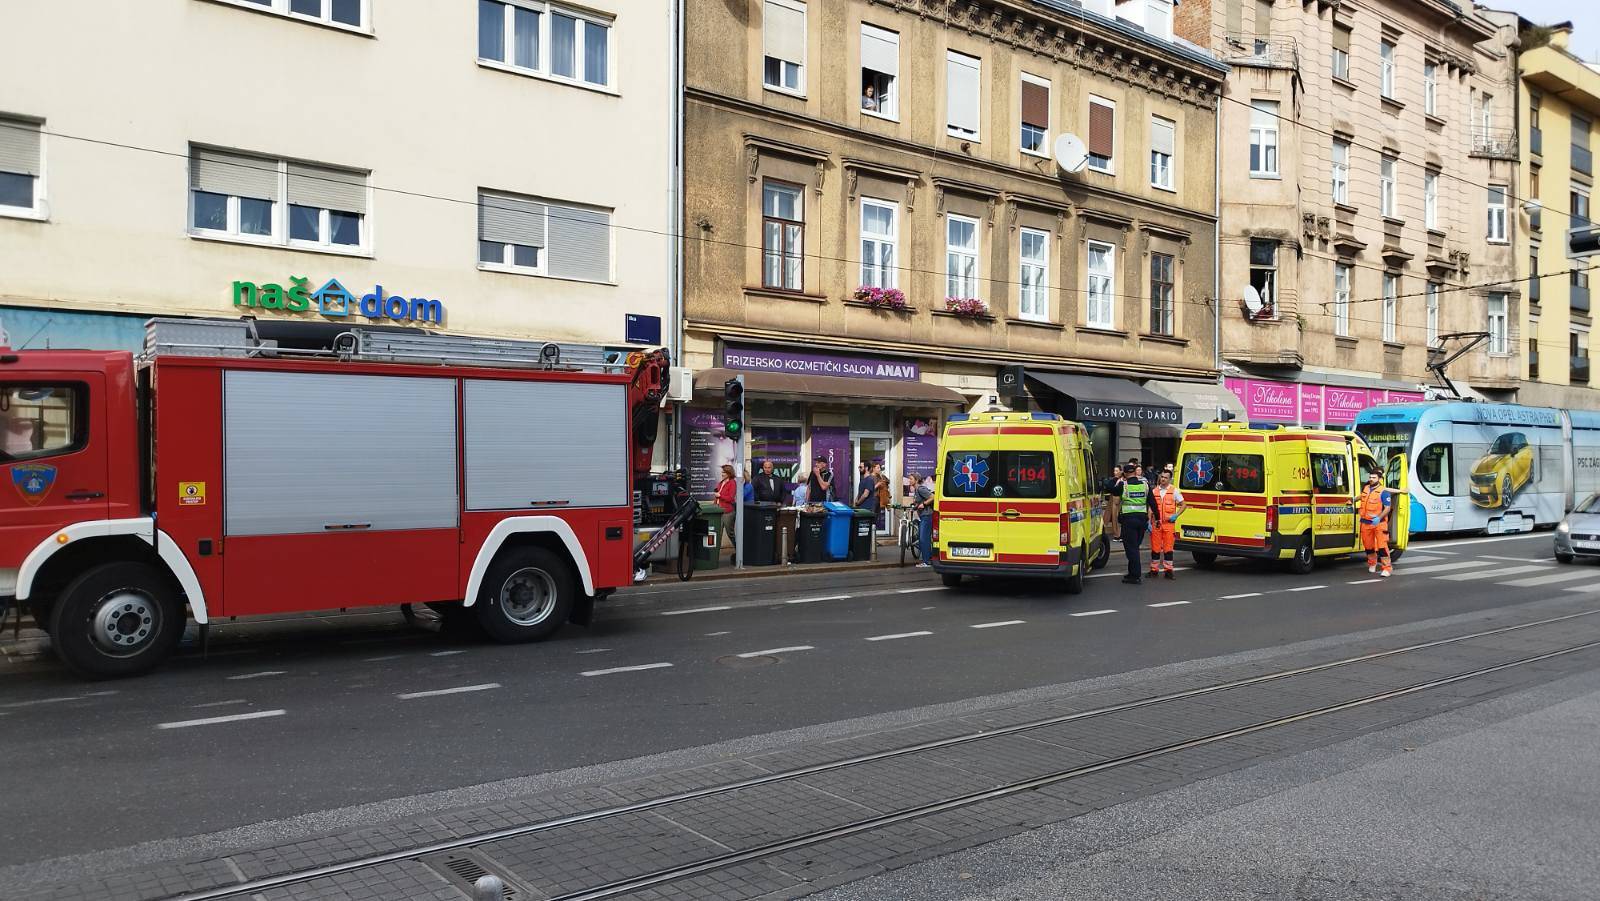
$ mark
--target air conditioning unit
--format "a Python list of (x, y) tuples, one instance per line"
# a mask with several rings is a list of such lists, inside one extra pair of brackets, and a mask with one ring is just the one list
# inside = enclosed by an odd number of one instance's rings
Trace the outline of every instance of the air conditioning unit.
[(693, 370), (689, 367), (670, 367), (667, 400), (685, 403), (692, 399), (693, 389)]

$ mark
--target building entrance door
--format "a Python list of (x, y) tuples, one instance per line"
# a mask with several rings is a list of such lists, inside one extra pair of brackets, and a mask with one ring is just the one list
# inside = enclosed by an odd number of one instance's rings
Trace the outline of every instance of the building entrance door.
[[(891, 437), (888, 433), (866, 432), (852, 432), (851, 436), (854, 461), (852, 472), (853, 484), (851, 490), (851, 501), (852, 505), (859, 492), (861, 478), (860, 471), (863, 464), (869, 471), (874, 463), (879, 464), (885, 476), (890, 478), (890, 497), (894, 496), (894, 479), (890, 471), (890, 457)], [(888, 533), (890, 526), (887, 511), (880, 511), (876, 525), (878, 533)]]

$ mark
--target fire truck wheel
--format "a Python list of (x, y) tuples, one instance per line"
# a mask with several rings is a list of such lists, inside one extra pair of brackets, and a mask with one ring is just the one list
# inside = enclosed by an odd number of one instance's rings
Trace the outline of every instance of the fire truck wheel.
[(54, 605), (51, 631), (53, 648), (68, 668), (92, 679), (135, 675), (156, 666), (176, 648), (186, 623), (176, 590), (167, 574), (145, 563), (115, 562), (94, 566), (68, 584)]
[(479, 598), (474, 606), (479, 624), (492, 640), (509, 643), (539, 640), (555, 632), (569, 617), (575, 598), (574, 580), (569, 565), (552, 551), (538, 547), (512, 548), (500, 554), (487, 572)]

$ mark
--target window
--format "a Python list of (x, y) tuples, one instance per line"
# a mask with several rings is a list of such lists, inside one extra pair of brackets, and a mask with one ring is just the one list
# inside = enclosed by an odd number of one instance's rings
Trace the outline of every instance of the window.
[(767, 88), (798, 94), (805, 92), (806, 6), (799, 0), (764, 0), (764, 83)]
[(1439, 172), (1430, 169), (1424, 171), (1424, 198), (1425, 228), (1432, 230), (1436, 230), (1438, 226), (1438, 188)]
[(1589, 136), (1591, 124), (1587, 118), (1574, 113), (1571, 117), (1572, 166), (1575, 171), (1585, 174), (1592, 174), (1592, 159)]
[(202, 148), (192, 148), (190, 162), (190, 234), (273, 244), (353, 251), (364, 248), (368, 190), (366, 174), (358, 171)]
[(946, 72), (947, 128), (949, 135), (976, 141), (979, 136), (981, 63), (979, 59), (948, 50)]
[(366, 0), (242, 0), (245, 3), (283, 15), (314, 20), (322, 23), (360, 29), (365, 28), (366, 14)]
[(1426, 286), (1426, 327), (1425, 332), (1427, 347), (1439, 347), (1439, 300), (1441, 283), (1429, 281)]
[(1396, 44), (1386, 39), (1380, 42), (1380, 92), (1382, 97), (1391, 99), (1395, 98), (1395, 66)]
[(861, 201), (861, 240), (862, 258), (861, 285), (883, 288), (897, 288), (896, 252), (897, 246), (897, 206), (889, 202), (863, 197)]
[(1152, 116), (1150, 130), (1150, 177), (1152, 186), (1171, 191), (1174, 187), (1175, 125), (1174, 121)]
[(1507, 293), (1490, 293), (1487, 298), (1487, 330), (1489, 334), (1489, 354), (1506, 354), (1508, 347)]
[(0, 214), (9, 213), (35, 214), (39, 207), (42, 166), (42, 142), (40, 123), (0, 117)]
[(1493, 243), (1505, 243), (1507, 239), (1507, 189), (1503, 186), (1492, 186), (1488, 187), (1487, 210), (1487, 227), (1486, 234), (1487, 240)]
[(501, 194), (479, 193), (479, 262), (485, 268), (587, 281), (606, 282), (612, 279), (611, 252), (611, 211)]
[(1542, 211), (1540, 181), (1540, 172), (1536, 166), (1530, 166), (1529, 173), (1529, 189), (1528, 196), (1533, 205), (1529, 210), (1529, 230), (1536, 232), (1541, 230), (1542, 224)]
[(1351, 28), (1335, 24), (1332, 33), (1331, 73), (1334, 78), (1349, 82), (1350, 74), (1350, 56)]
[(861, 37), (862, 91), (861, 104), (863, 111), (892, 119), (897, 117), (898, 33), (863, 23)]
[(977, 236), (978, 224), (976, 219), (947, 213), (946, 297), (964, 299), (977, 297), (978, 240)]
[[(83, 388), (71, 385), (55, 384), (11, 384), (0, 388), (0, 463), (55, 456), (76, 450), (84, 445), (87, 422), (87, 399)], [(19, 479), (16, 486), (30, 499), (43, 496), (32, 491), (27, 483), (25, 469), (19, 468), (12, 473)]]
[(1528, 262), (1529, 266), (1528, 270), (1529, 276), (1528, 285), (1529, 291), (1528, 295), (1530, 303), (1536, 304), (1540, 302), (1540, 295), (1541, 279), (1539, 273), (1539, 245), (1535, 244), (1530, 247)]
[(1387, 218), (1397, 218), (1396, 177), (1397, 159), (1385, 153), (1380, 162), (1380, 214)]
[(1275, 317), (1277, 312), (1275, 307), (1276, 263), (1277, 241), (1252, 238), (1250, 242), (1250, 285), (1256, 292), (1262, 303), (1262, 315), (1266, 317)]
[(1097, 171), (1109, 174), (1114, 171), (1115, 123), (1115, 105), (1112, 101), (1091, 95), (1089, 99), (1089, 124), (1088, 167)]
[(1153, 335), (1174, 335), (1175, 275), (1174, 258), (1171, 254), (1151, 253), (1150, 290), (1151, 311), (1150, 330)]
[(1173, 0), (1146, 0), (1146, 8), (1144, 26), (1146, 33), (1164, 40), (1172, 40), (1172, 14)]
[(1054, 454), (1049, 451), (984, 450), (947, 451), (942, 490), (943, 498), (980, 497), (984, 499), (1050, 499), (1056, 497), (1056, 480), (1054, 470)]
[(610, 21), (575, 12), (538, 0), (515, 0), (511, 2), (479, 0), (479, 59), (502, 64), (532, 74), (606, 86), (610, 85), (609, 50)]
[(1049, 291), (1049, 232), (1022, 227), (1019, 232), (1020, 287), (1019, 314), (1020, 318), (1042, 321), (1047, 321), (1049, 317), (1048, 295)]
[(1115, 329), (1115, 289), (1114, 248), (1111, 244), (1090, 240), (1087, 244), (1087, 287), (1086, 308), (1087, 324), (1089, 328)]
[(1021, 123), (1020, 146), (1022, 152), (1047, 156), (1051, 153), (1048, 136), (1050, 124), (1050, 82), (1024, 73), (1021, 77), (1021, 102), (1020, 119)]
[(1347, 493), (1350, 489), (1346, 459), (1343, 455), (1310, 453), (1311, 473), (1316, 490), (1321, 493)]
[(1334, 203), (1348, 205), (1349, 201), (1349, 162), (1351, 143), (1346, 140), (1334, 137), (1331, 147), (1331, 195)]
[(1391, 273), (1384, 273), (1383, 278), (1382, 321), (1382, 337), (1385, 342), (1395, 342), (1397, 338), (1398, 294), (1399, 277)]
[(1589, 194), (1584, 190), (1574, 185), (1569, 192), (1569, 209), (1572, 228), (1589, 224)]
[(1352, 265), (1344, 263), (1337, 263), (1334, 268), (1334, 295), (1333, 299), (1334, 335), (1341, 337), (1349, 337)]
[(1253, 177), (1265, 176), (1275, 177), (1279, 174), (1278, 157), (1278, 102), (1257, 100), (1252, 102), (1250, 137), (1250, 172)]
[(1542, 132), (1540, 122), (1541, 96), (1535, 92), (1529, 92), (1529, 123), (1530, 129), (1529, 142), (1529, 149), (1532, 154), (1542, 155)]
[(1437, 114), (1437, 63), (1431, 59), (1424, 62), (1423, 73), (1424, 113), (1431, 116)]
[(1254, 454), (1224, 454), (1205, 452), (1183, 454), (1179, 468), (1181, 489), (1206, 490), (1258, 494), (1264, 491), (1263, 456)]
[(1416, 478), (1428, 492), (1436, 496), (1447, 497), (1453, 494), (1451, 483), (1451, 471), (1452, 445), (1445, 443), (1436, 443), (1426, 447), (1416, 457)]
[(1526, 334), (1528, 379), (1537, 380), (1539, 376), (1539, 320), (1531, 317), (1528, 322), (1528, 329)]
[(1569, 333), (1569, 353), (1570, 357), (1569, 380), (1576, 384), (1587, 384), (1590, 377), (1588, 346), (1588, 333), (1585, 329), (1575, 328)]
[(1479, 97), (1479, 105), (1476, 118), (1480, 133), (1487, 137), (1493, 128), (1492, 95), (1484, 91)]
[(803, 193), (799, 186), (775, 182), (764, 182), (762, 208), (763, 214), (762, 246), (763, 252), (762, 282), (764, 287), (797, 292), (803, 290)]

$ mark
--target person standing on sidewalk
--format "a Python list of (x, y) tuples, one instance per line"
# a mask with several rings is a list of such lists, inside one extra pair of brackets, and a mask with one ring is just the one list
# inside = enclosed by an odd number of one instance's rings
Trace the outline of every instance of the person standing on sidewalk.
[(1363, 487), (1358, 503), (1358, 511), (1362, 543), (1367, 555), (1369, 573), (1378, 573), (1385, 579), (1393, 574), (1388, 542), (1389, 520), (1392, 509), (1393, 495), (1382, 483), (1382, 472), (1374, 468), (1369, 474), (1368, 483)]
[(754, 500), (759, 503), (770, 503), (777, 504), (783, 501), (784, 485), (775, 474), (773, 460), (766, 459), (762, 462), (760, 471), (756, 475), (754, 481)]
[(1161, 470), (1151, 496), (1151, 556), (1149, 574), (1154, 579), (1159, 569), (1167, 580), (1174, 579), (1174, 551), (1177, 519), (1185, 508), (1184, 497), (1172, 482), (1172, 469)]
[(721, 478), (716, 488), (715, 501), (723, 513), (724, 532), (728, 537), (731, 545), (737, 545), (736, 498), (738, 484), (733, 466), (724, 463), (721, 468)]
[(932, 554), (932, 537), (935, 489), (932, 475), (927, 475), (917, 486), (914, 493), (914, 509), (919, 518), (919, 550), (920, 560), (916, 567), (929, 567)]
[(1123, 480), (1113, 488), (1111, 505), (1108, 512), (1112, 519), (1113, 536), (1121, 539), (1127, 560), (1128, 571), (1122, 582), (1129, 584), (1142, 584), (1140, 549), (1149, 524), (1150, 486), (1136, 475), (1139, 466), (1131, 461), (1123, 466)]

